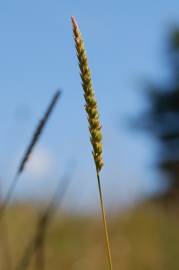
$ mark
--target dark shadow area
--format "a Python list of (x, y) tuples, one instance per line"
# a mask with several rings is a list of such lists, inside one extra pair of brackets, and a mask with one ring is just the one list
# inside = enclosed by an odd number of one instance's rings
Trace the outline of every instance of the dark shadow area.
[(158, 148), (159, 152), (158, 157), (158, 161), (155, 167), (160, 170), (167, 178), (167, 187), (163, 193), (158, 195), (160, 198), (166, 199), (172, 201), (179, 201), (179, 139), (179, 27), (174, 27), (176, 28), (172, 29), (168, 37), (167, 44), (167, 53), (166, 57), (168, 58), (167, 64), (168, 63), (171, 75), (170, 79), (165, 85), (161, 83), (161, 85), (157, 83), (153, 82), (148, 83), (145, 88), (145, 96), (148, 102), (149, 108), (146, 112), (143, 112), (141, 116), (135, 121), (135, 128), (145, 130), (152, 136), (153, 136), (158, 143)]

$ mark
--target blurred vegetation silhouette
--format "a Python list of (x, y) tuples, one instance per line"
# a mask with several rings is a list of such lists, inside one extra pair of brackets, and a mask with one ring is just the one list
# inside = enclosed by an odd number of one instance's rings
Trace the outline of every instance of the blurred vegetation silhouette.
[(176, 201), (179, 193), (179, 27), (174, 27), (170, 32), (168, 38), (167, 45), (167, 49), (169, 62), (169, 69), (171, 73), (171, 80), (163, 86), (162, 84), (148, 83), (146, 90), (147, 94), (146, 95), (149, 105), (147, 111), (140, 116), (137, 121), (137, 128), (147, 130), (158, 141), (159, 145), (159, 157), (158, 161), (156, 165), (160, 170), (168, 178), (167, 187), (163, 193), (159, 195), (159, 198), (167, 199), (167, 201)]

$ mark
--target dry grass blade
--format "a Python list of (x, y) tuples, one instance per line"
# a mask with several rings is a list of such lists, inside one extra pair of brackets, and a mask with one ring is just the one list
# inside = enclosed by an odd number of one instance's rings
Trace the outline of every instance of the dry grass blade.
[[(10, 247), (9, 238), (8, 229), (7, 224), (8, 226), (6, 219), (2, 219), (4, 220), (1, 220), (0, 225), (1, 238), (0, 243), (0, 269), (12, 270), (12, 260)], [(1, 200), (1, 184), (0, 186), (0, 202)]]
[(29, 265), (34, 254), (36, 254), (36, 269), (41, 269), (43, 270), (45, 267), (45, 263), (44, 248), (46, 237), (47, 231), (50, 224), (65, 195), (67, 191), (72, 178), (73, 168), (74, 170), (73, 165), (72, 167), (68, 167), (68, 171), (65, 174), (62, 179), (59, 183), (55, 192), (52, 198), (44, 212), (40, 215), (38, 222), (36, 231), (35, 235), (26, 248), (22, 257), (15, 269), (16, 270), (23, 270), (27, 269)]
[(5, 199), (0, 208), (0, 220), (7, 205), (8, 204), (14, 190), (20, 175), (23, 171), (29, 159), (31, 154), (41, 135), (54, 108), (60, 96), (61, 92), (58, 90), (57, 90), (52, 99), (43, 117), (39, 122), (37, 128), (36, 128), (29, 145), (28, 146), (18, 168), (17, 172), (7, 192)]
[(102, 168), (103, 164), (102, 151), (102, 137), (101, 126), (99, 118), (99, 114), (95, 97), (90, 70), (89, 68), (84, 42), (77, 23), (74, 17), (71, 18), (72, 23), (74, 39), (75, 42), (77, 55), (79, 63), (80, 73), (82, 81), (82, 85), (84, 92), (84, 97), (86, 102), (85, 107), (88, 117), (89, 128), (90, 134), (90, 138), (93, 149), (93, 155), (96, 168), (97, 177), (101, 208), (102, 212), (103, 221), (105, 232), (105, 236), (108, 256), (109, 266), (111, 270), (112, 270), (112, 263), (109, 239), (107, 226), (105, 209), (104, 205), (99, 173)]

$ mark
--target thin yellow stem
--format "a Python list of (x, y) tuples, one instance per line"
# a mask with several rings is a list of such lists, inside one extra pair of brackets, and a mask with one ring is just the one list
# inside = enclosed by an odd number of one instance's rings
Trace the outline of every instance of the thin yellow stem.
[(102, 213), (103, 222), (104, 226), (105, 235), (106, 243), (107, 252), (108, 256), (109, 266), (110, 270), (114, 269), (113, 268), (112, 264), (112, 260), (110, 246), (108, 230), (106, 215), (106, 212), (103, 199), (101, 184), (100, 179), (99, 172), (97, 171), (98, 188), (99, 190), (100, 202)]

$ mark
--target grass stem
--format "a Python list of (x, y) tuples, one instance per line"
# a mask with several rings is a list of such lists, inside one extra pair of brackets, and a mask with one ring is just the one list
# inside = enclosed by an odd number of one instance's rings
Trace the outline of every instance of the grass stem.
[(107, 251), (109, 264), (110, 270), (114, 269), (113, 268), (112, 263), (112, 257), (111, 255), (110, 244), (108, 230), (106, 214), (106, 212), (104, 204), (103, 195), (101, 185), (100, 176), (98, 171), (97, 173), (98, 188), (99, 190), (100, 202), (102, 214), (102, 216), (104, 227), (105, 234), (106, 244)]

